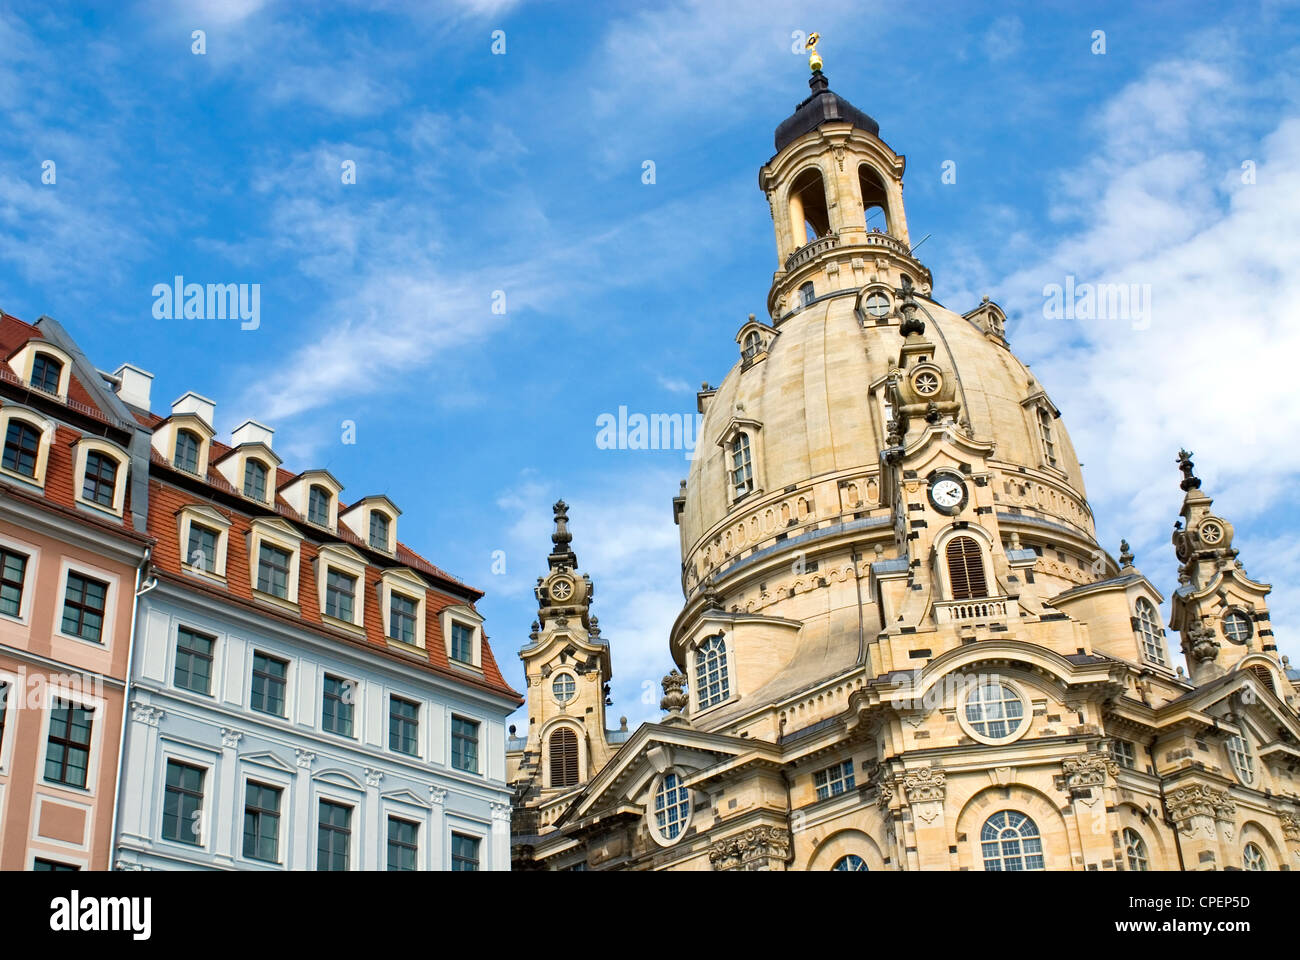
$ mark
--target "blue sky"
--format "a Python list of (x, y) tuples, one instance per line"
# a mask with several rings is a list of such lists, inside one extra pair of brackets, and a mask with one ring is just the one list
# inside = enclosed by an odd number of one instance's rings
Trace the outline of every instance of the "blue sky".
[[(680, 604), (678, 539), (669, 504), (688, 466), (681, 452), (597, 449), (595, 418), (618, 410), (692, 414), (699, 381), (718, 382), (737, 357), (733, 336), (748, 312), (761, 315), (776, 259), (770, 220), (755, 172), (772, 154), (772, 130), (806, 93), (806, 57), (793, 51), (792, 33), (818, 29), (831, 87), (879, 120), (882, 137), (907, 158), (906, 214), (943, 304), (963, 313), (987, 293), (1009, 310), (1012, 346), (1032, 364), (1063, 414), (1080, 454), (1104, 545), (1129, 537), (1142, 568), (1168, 596), (1177, 582), (1169, 533), (1180, 504), (1174, 453), (1187, 445), (1217, 506), (1233, 523), (1248, 572), (1275, 585), (1271, 605), (1282, 650), (1299, 656), (1300, 516), (1293, 493), (1300, 475), (1300, 399), (1294, 367), (1300, 348), (1300, 14), (1295, 4), (1070, 4), (674, 3), (602, 5), (499, 1), (312, 5), (258, 1), (12, 6), (0, 16), (0, 307), (26, 320), (55, 316), (105, 370), (127, 360), (153, 372), (156, 411), (190, 388), (216, 400), (220, 432), (252, 415), (272, 426), (288, 468), (327, 467), (346, 484), (345, 499), (385, 492), (401, 507), (403, 540), (488, 593), (481, 606), (500, 662), (514, 683), (549, 543), (550, 503), (569, 500), (577, 555), (598, 586), (595, 610), (614, 649), (614, 708), (636, 722), (658, 714), (642, 690), (668, 670), (667, 629)], [(192, 282), (261, 284), (261, 322), (154, 319), (152, 286), (180, 274)], [(1042, 286), (1065, 279), (1151, 285), (1151, 323), (1045, 319)], [(341, 444), (341, 421), (356, 421), (357, 444)], [(505, 31), (505, 55), (491, 53), (494, 30)], [(492, 573), (493, 551), (505, 551), (506, 573)], [(944, 162), (956, 163), (956, 184), (940, 181)], [(194, 54), (192, 31), (204, 30), (206, 53)], [(57, 181), (42, 184), (42, 164), (52, 159)], [(492, 312), (494, 291), (505, 291), (505, 314)]]

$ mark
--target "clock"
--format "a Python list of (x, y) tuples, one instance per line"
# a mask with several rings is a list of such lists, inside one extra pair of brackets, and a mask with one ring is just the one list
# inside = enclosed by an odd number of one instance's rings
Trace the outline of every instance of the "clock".
[(937, 474), (931, 480), (928, 490), (928, 494), (931, 505), (940, 512), (950, 516), (958, 514), (966, 507), (969, 497), (969, 492), (964, 480), (951, 474)]

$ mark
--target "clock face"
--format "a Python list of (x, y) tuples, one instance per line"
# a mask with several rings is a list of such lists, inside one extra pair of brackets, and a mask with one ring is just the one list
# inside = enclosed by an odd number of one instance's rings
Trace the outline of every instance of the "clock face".
[(929, 494), (932, 504), (942, 512), (952, 514), (959, 512), (964, 507), (967, 497), (967, 491), (963, 482), (955, 478), (945, 476), (934, 480), (929, 489)]

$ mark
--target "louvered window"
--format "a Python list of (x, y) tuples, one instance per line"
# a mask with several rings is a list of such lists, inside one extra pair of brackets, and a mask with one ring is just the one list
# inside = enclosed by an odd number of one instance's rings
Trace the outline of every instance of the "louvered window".
[(578, 742), (574, 731), (566, 727), (561, 727), (552, 734), (549, 741), (550, 759), (550, 786), (555, 787), (575, 786), (579, 780)]
[(988, 593), (983, 560), (979, 546), (973, 538), (959, 535), (948, 542), (946, 552), (952, 599), (961, 600), (987, 597)]

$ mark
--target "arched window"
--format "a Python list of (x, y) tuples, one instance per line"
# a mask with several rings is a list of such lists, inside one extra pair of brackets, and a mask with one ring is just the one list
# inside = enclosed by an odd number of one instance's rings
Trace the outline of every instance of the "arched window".
[(809, 281), (801, 285), (799, 289), (799, 299), (801, 307), (805, 307), (811, 303), (815, 298), (815, 288), (813, 282)]
[(795, 248), (830, 234), (828, 207), (821, 171), (814, 167), (806, 170), (793, 181), (789, 194), (789, 210)]
[(854, 854), (850, 854), (838, 859), (831, 868), (832, 871), (868, 871), (868, 867), (864, 859)]
[(690, 803), (689, 792), (682, 784), (679, 775), (671, 771), (664, 773), (654, 794), (653, 805), (656, 828), (661, 839), (670, 841), (676, 839), (685, 827), (690, 815)]
[(964, 718), (967, 726), (977, 735), (992, 740), (1004, 740), (1015, 736), (1025, 722), (1025, 702), (1011, 685), (995, 681), (987, 681), (975, 687), (967, 694), (964, 706)]
[(577, 785), (579, 778), (578, 741), (575, 732), (567, 727), (560, 727), (553, 732), (549, 739), (550, 787), (564, 787)]
[(34, 359), (32, 370), (31, 385), (36, 388), (51, 394), (57, 394), (63, 368), (63, 364), (58, 360), (46, 354), (37, 353)]
[(576, 684), (574, 676), (568, 673), (557, 674), (552, 683), (552, 689), (554, 697), (561, 704), (566, 703), (572, 699), (576, 692)]
[(983, 557), (979, 545), (973, 538), (966, 536), (957, 536), (949, 540), (945, 550), (951, 590), (951, 599), (956, 600), (973, 599), (987, 597), (988, 593)]
[(755, 356), (762, 351), (762, 341), (758, 331), (750, 331), (744, 339), (744, 344), (743, 355), (745, 359), (749, 359)]
[(308, 521), (321, 526), (329, 526), (331, 494), (325, 487), (318, 485), (312, 485), (309, 490)]
[(752, 462), (749, 435), (741, 430), (733, 439), (731, 444), (732, 464), (733, 499), (738, 499), (753, 491), (754, 486)]
[(729, 682), (725, 643), (722, 636), (714, 636), (708, 638), (701, 643), (696, 652), (696, 689), (699, 709), (703, 709), (727, 699), (729, 695)]
[(891, 226), (887, 212), (887, 196), (884, 184), (878, 172), (868, 164), (861, 164), (859, 168), (859, 186), (863, 206), (865, 227), (869, 230), (877, 230), (888, 233)]
[(243, 492), (245, 496), (260, 502), (266, 502), (267, 477), (268, 473), (267, 468), (261, 461), (254, 459), (247, 459), (245, 466), (245, 470)]
[(1153, 604), (1145, 598), (1139, 597), (1135, 603), (1135, 611), (1134, 626), (1140, 640), (1143, 654), (1150, 662), (1163, 666), (1167, 664), (1162, 627), (1158, 613)]
[(28, 422), (13, 418), (9, 422), (3, 450), (2, 463), (4, 468), (18, 474), (35, 479), (41, 438), (41, 431)]
[(118, 465), (116, 460), (100, 452), (90, 452), (87, 456), (82, 496), (85, 501), (108, 507), (113, 506)]
[(878, 320), (887, 317), (892, 309), (890, 298), (881, 292), (873, 292), (864, 300), (863, 307), (866, 314)]
[(1268, 668), (1261, 664), (1256, 664), (1250, 668), (1264, 686), (1272, 692), (1276, 693), (1276, 689), (1274, 679), (1272, 673)]
[(1252, 635), (1253, 629), (1250, 619), (1242, 612), (1238, 610), (1231, 610), (1223, 617), (1222, 626), (1225, 637), (1235, 644), (1245, 645)]
[(180, 430), (177, 434), (175, 449), (174, 464), (178, 469), (197, 474), (201, 442), (197, 434), (188, 430)]
[(1227, 738), (1226, 747), (1232, 768), (1241, 782), (1246, 785), (1252, 784), (1255, 778), (1255, 768), (1254, 759), (1247, 741), (1239, 735), (1232, 735)]
[(1149, 859), (1146, 844), (1139, 834), (1131, 828), (1125, 828), (1123, 832), (1123, 838), (1129, 871), (1149, 871)]
[(1041, 837), (1034, 821), (1027, 816), (1016, 811), (1006, 810), (994, 814), (984, 824), (981, 833), (981, 848), (985, 871), (1028, 871), (1045, 869)]
[(1043, 447), (1044, 460), (1047, 465), (1055, 468), (1058, 464), (1052, 422), (1052, 414), (1044, 404), (1037, 407), (1037, 415), (1040, 437)]
[(1243, 849), (1243, 869), (1250, 871), (1266, 871), (1268, 867), (1266, 858), (1261, 848), (1253, 842), (1248, 842)]

